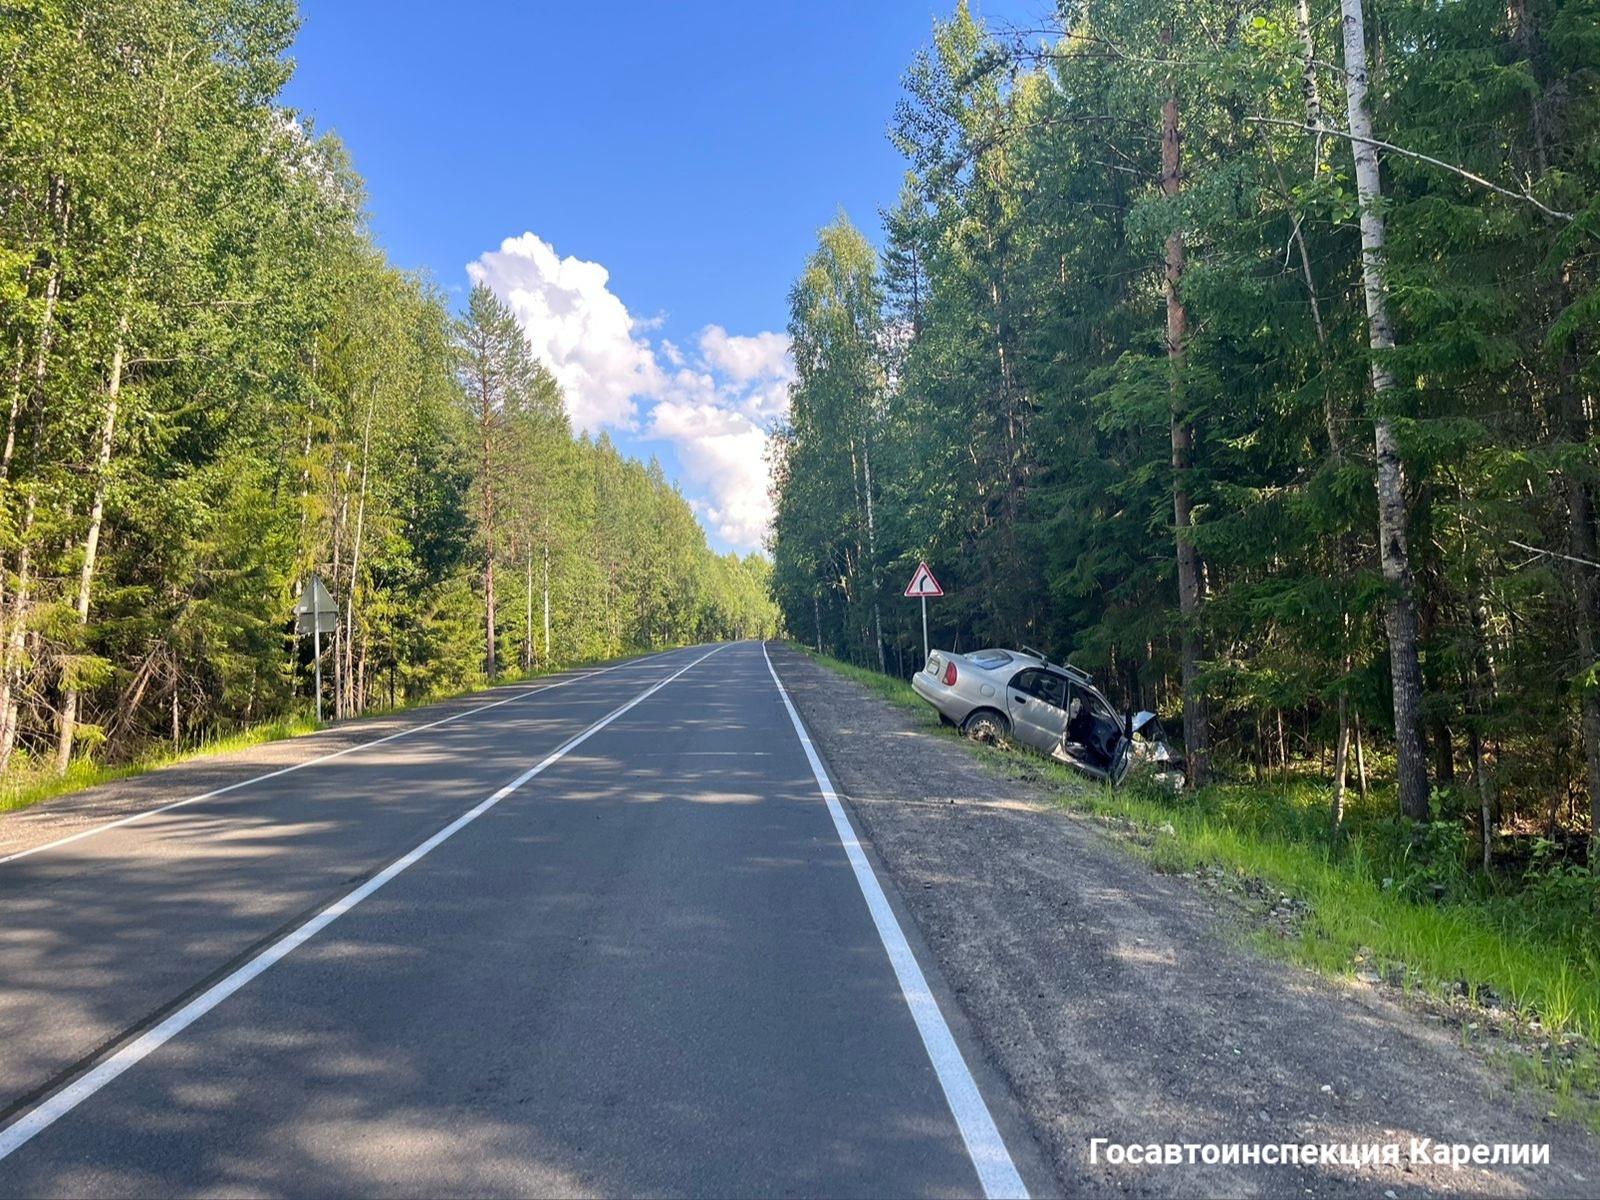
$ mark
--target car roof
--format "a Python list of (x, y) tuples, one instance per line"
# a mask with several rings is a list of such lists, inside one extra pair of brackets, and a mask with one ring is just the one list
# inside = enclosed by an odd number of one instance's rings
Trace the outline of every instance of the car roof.
[(989, 647), (967, 653), (962, 656), (984, 670), (997, 671), (1016, 661), (1025, 668), (1044, 669), (1051, 673), (1087, 687), (1094, 688), (1094, 682), (1089, 674), (1069, 663), (1061, 664), (1051, 662), (1042, 654), (1030, 648), (1011, 648)]
[(1069, 663), (1060, 664), (1051, 662), (1039, 654), (1022, 651), (1020, 656), (1031, 660), (1049, 672), (1083, 685), (1093, 687), (1092, 676)]

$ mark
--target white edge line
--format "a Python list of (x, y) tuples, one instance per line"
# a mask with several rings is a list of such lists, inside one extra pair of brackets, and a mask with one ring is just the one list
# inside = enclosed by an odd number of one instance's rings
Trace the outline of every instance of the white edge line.
[(64, 1088), (52, 1094), (0, 1132), (0, 1162), (213, 1009), (487, 811), (612, 722), (724, 647), (720, 645), (657, 683), (582, 731), (530, 768), (355, 889), (328, 906), (171, 1015)]
[(663, 651), (656, 654), (633, 659), (533, 688), (509, 697), (424, 724), (409, 727), (384, 737), (365, 742), (212, 790), (114, 820), (49, 842), (0, 857), (0, 865), (72, 843), (176, 809), (202, 801), (420, 732), (598, 675), (651, 660), (673, 651)]
[(927, 1051), (986, 1197), (1028, 1199), (1027, 1191), (1003, 1139), (918, 964), (901, 927), (847, 817), (822, 761), (762, 642), (763, 656), (799, 739), (895, 973), (900, 989)]

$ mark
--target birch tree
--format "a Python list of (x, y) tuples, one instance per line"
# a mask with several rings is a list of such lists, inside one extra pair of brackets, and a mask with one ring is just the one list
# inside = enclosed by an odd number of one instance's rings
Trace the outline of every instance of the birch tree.
[(1363, 286), (1371, 352), (1370, 376), (1375, 405), (1373, 423), (1377, 470), (1379, 557), (1387, 590), (1385, 617), (1391, 670), (1400, 806), (1405, 815), (1421, 821), (1428, 818), (1429, 787), (1421, 727), (1422, 688), (1415, 601), (1409, 549), (1408, 511), (1403, 463), (1392, 411), (1400, 394), (1389, 360), (1397, 345), (1387, 297), (1385, 244), (1386, 230), (1378, 155), (1368, 103), (1369, 84), (1363, 0), (1341, 0), (1347, 109), (1360, 211)]

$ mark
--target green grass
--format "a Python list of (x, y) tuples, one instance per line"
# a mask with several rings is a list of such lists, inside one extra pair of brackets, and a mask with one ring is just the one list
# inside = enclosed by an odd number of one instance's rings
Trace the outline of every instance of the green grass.
[(1492, 988), (1525, 1021), (1536, 1019), (1548, 1033), (1576, 1032), (1591, 1042), (1600, 1038), (1600, 961), (1575, 957), (1569, 944), (1531, 934), (1508, 931), (1481, 905), (1469, 902), (1416, 902), (1381, 886), (1360, 848), (1292, 841), (1276, 831), (1231, 818), (1227, 807), (1152, 798), (1137, 791), (1084, 787), (1063, 798), (1074, 808), (1127, 822), (1150, 841), (1144, 852), (1158, 868), (1175, 873), (1217, 867), (1239, 879), (1259, 879), (1311, 906), (1298, 935), (1281, 945), (1284, 956), (1328, 973), (1351, 974), (1360, 961), (1383, 973), (1398, 969), (1418, 987)]
[(822, 655), (813, 650), (790, 641), (787, 645), (817, 662), (863, 686), (877, 696), (900, 706), (927, 716), (929, 723), (937, 724), (937, 717), (933, 710), (917, 696), (906, 681)]
[[(1328, 825), (1328, 788), (1302, 779), (1279, 790), (1227, 783), (1176, 796), (1153, 783), (1108, 789), (1040, 756), (970, 746), (991, 769), (1045, 784), (1063, 806), (1098, 819), (1156, 870), (1174, 874), (1199, 872), (1247, 900), (1252, 890), (1286, 894), (1308, 907), (1287, 932), (1273, 927), (1251, 935), (1260, 949), (1330, 976), (1347, 977), (1369, 969), (1421, 996), (1503, 1019), (1460, 1026), (1469, 1041), (1492, 1022), (1513, 1047), (1514, 1076), (1554, 1093), (1557, 1112), (1600, 1130), (1600, 940), (1589, 899), (1547, 908), (1537, 887), (1485, 883), (1462, 868), (1459, 845), (1422, 843), (1387, 813), (1393, 797), (1374, 791), (1365, 808), (1352, 796), (1345, 830), (1335, 838)], [(868, 687), (875, 695), (937, 720), (906, 683), (808, 652), (813, 660)]]

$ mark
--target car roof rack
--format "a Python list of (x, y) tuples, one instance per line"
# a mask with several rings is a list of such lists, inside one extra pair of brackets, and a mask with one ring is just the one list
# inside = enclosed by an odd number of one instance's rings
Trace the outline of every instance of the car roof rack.
[(1057, 668), (1065, 673), (1075, 680), (1092, 686), (1093, 682), (1092, 678), (1088, 673), (1068, 662), (1057, 663), (1053, 662), (1040, 652), (1028, 646), (1023, 646), (1018, 649), (1020, 653), (1036, 659), (1045, 665)]

